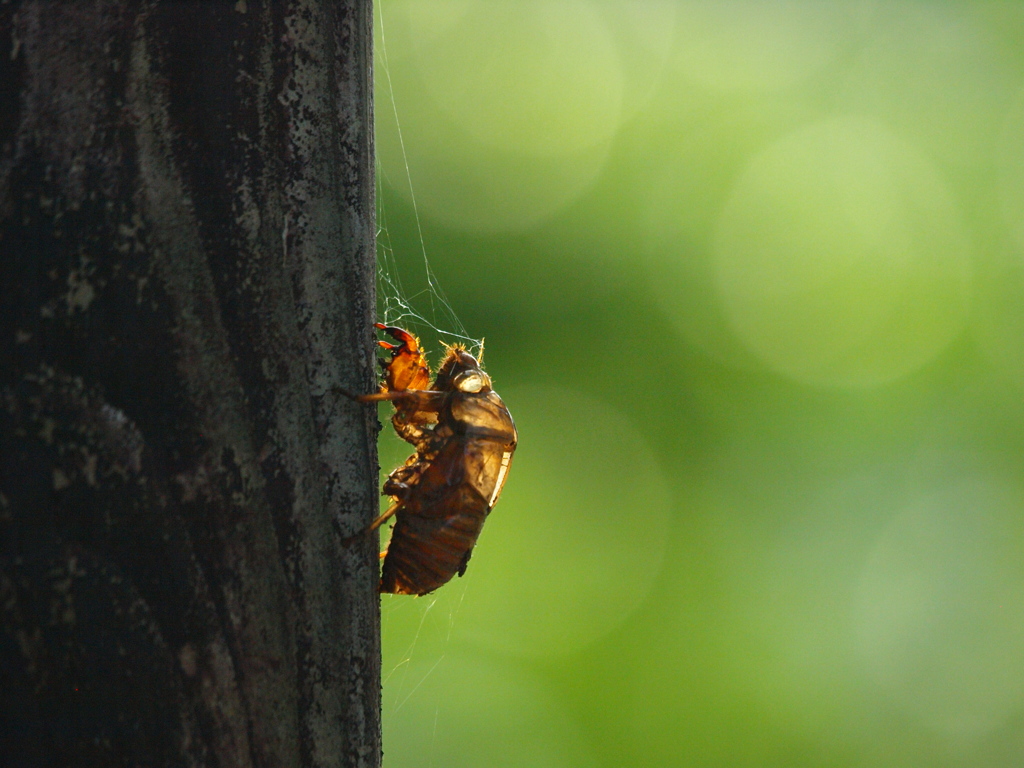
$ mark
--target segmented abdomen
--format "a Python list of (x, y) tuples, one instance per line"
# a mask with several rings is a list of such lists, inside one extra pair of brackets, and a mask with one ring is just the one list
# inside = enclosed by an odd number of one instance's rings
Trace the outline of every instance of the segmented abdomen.
[(458, 510), (457, 513), (433, 517), (399, 511), (382, 568), (380, 592), (420, 595), (431, 592), (446, 583), (463, 568), (476, 542), (489, 510), (487, 502), (469, 485), (460, 485), (451, 489), (451, 498), (441, 505), (445, 510)]

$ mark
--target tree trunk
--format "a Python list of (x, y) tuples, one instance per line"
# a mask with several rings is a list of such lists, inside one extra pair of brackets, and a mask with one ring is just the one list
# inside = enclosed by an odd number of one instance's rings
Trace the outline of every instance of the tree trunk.
[(0, 5), (0, 634), (0, 765), (379, 766), (379, 617), (376, 540), (357, 534), (377, 512), (376, 414), (331, 393), (333, 387), (372, 392), (375, 237), (371, 89), (371, 0), (244, 0), (204, 3), (27, 1)]

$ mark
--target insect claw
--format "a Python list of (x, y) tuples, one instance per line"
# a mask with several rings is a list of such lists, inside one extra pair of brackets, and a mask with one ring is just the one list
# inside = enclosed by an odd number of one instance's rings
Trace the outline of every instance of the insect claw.
[(403, 329), (376, 323), (376, 327), (401, 343), (397, 345), (387, 341), (377, 341), (378, 345), (392, 354), (390, 360), (379, 362), (385, 372), (385, 384), (388, 391), (424, 390), (429, 388), (430, 378), (430, 370), (417, 337)]
[(374, 323), (376, 327), (402, 343), (401, 346), (414, 353), (419, 351), (418, 339), (414, 335), (403, 329), (397, 327), (389, 326), (379, 323)]

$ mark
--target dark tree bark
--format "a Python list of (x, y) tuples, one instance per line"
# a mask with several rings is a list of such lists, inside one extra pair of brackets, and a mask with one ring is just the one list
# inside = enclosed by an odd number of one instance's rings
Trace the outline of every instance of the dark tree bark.
[(376, 414), (332, 394), (333, 386), (367, 392), (373, 389), (374, 223), (371, 87), (371, 0), (180, 2), (26, 0), (0, 4), (0, 661), (0, 765), (84, 765), (209, 766), (379, 766), (379, 615), (375, 542), (357, 533), (377, 513)]

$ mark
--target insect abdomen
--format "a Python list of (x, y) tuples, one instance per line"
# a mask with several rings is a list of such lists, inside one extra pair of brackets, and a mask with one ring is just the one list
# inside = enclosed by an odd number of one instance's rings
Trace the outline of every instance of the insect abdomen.
[(421, 595), (431, 592), (446, 583), (463, 568), (468, 554), (475, 545), (489, 508), (485, 500), (471, 487), (460, 486), (453, 489), (453, 497), (444, 508), (459, 510), (441, 517), (430, 517), (399, 512), (383, 564), (380, 592)]

